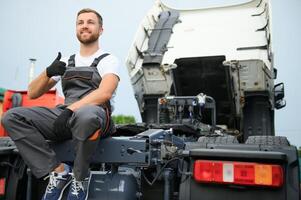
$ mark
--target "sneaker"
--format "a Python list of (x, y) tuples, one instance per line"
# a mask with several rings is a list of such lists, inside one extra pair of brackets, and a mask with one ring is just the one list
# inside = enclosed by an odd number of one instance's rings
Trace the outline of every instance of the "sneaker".
[(49, 177), (49, 182), (46, 189), (44, 196), (43, 195), (42, 200), (60, 200), (62, 197), (63, 193), (66, 188), (71, 182), (71, 175), (67, 173), (66, 175), (62, 175), (55, 172), (51, 172), (50, 174), (47, 178)]
[(74, 176), (75, 175), (71, 174), (72, 175), (72, 179), (69, 192), (68, 195), (67, 200), (86, 200), (86, 199), (88, 195), (88, 186), (89, 178), (87, 178), (83, 181), (77, 181)]

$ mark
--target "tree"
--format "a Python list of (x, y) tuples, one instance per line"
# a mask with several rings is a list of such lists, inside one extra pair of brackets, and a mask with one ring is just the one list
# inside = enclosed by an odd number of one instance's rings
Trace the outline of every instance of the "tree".
[(136, 123), (135, 118), (133, 116), (121, 115), (113, 115), (112, 118), (115, 124), (132, 124)]

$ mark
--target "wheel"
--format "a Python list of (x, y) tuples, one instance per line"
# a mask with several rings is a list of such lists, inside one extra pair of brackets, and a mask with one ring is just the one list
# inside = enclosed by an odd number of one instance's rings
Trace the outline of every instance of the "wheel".
[[(27, 193), (28, 182), (27, 167), (23, 160), (20, 156), (18, 156), (14, 158), (13, 166), (15, 166), (10, 169), (9, 176), (8, 174), (6, 185), (7, 183), (6, 194), (5, 199), (12, 200), (22, 200), (26, 199)], [(48, 180), (46, 181), (43, 179), (37, 179), (33, 176), (32, 175), (31, 194), (31, 200), (40, 200), (44, 194), (45, 190)]]
[(15, 200), (23, 200), (26, 195), (26, 187), (27, 179), (26, 170), (27, 168), (24, 162), (20, 157), (16, 157), (13, 163), (14, 168), (11, 168), (8, 177), (7, 182), (6, 195), (6, 199)]
[(246, 142), (246, 144), (266, 145), (270, 145), (285, 146), (290, 146), (290, 145), (286, 137), (282, 136), (249, 136), (249, 137)]

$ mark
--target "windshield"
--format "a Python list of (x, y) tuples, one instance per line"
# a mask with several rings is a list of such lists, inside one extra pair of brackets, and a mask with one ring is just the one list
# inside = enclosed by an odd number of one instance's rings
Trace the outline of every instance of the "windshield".
[(208, 8), (215, 7), (221, 7), (239, 4), (246, 3), (251, 1), (253, 0), (187, 0), (183, 1), (175, 0), (161, 0), (165, 6), (176, 9), (185, 9), (183, 10), (190, 9)]

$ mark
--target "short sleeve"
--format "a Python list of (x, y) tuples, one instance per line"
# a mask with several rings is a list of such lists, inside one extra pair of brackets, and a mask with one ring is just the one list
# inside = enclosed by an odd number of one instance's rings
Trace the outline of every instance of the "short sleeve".
[(101, 60), (97, 67), (97, 68), (99, 72), (102, 77), (106, 75), (107, 74), (111, 73), (116, 75), (120, 80), (120, 63), (118, 59), (118, 58), (113, 55), (109, 55), (107, 56)]

